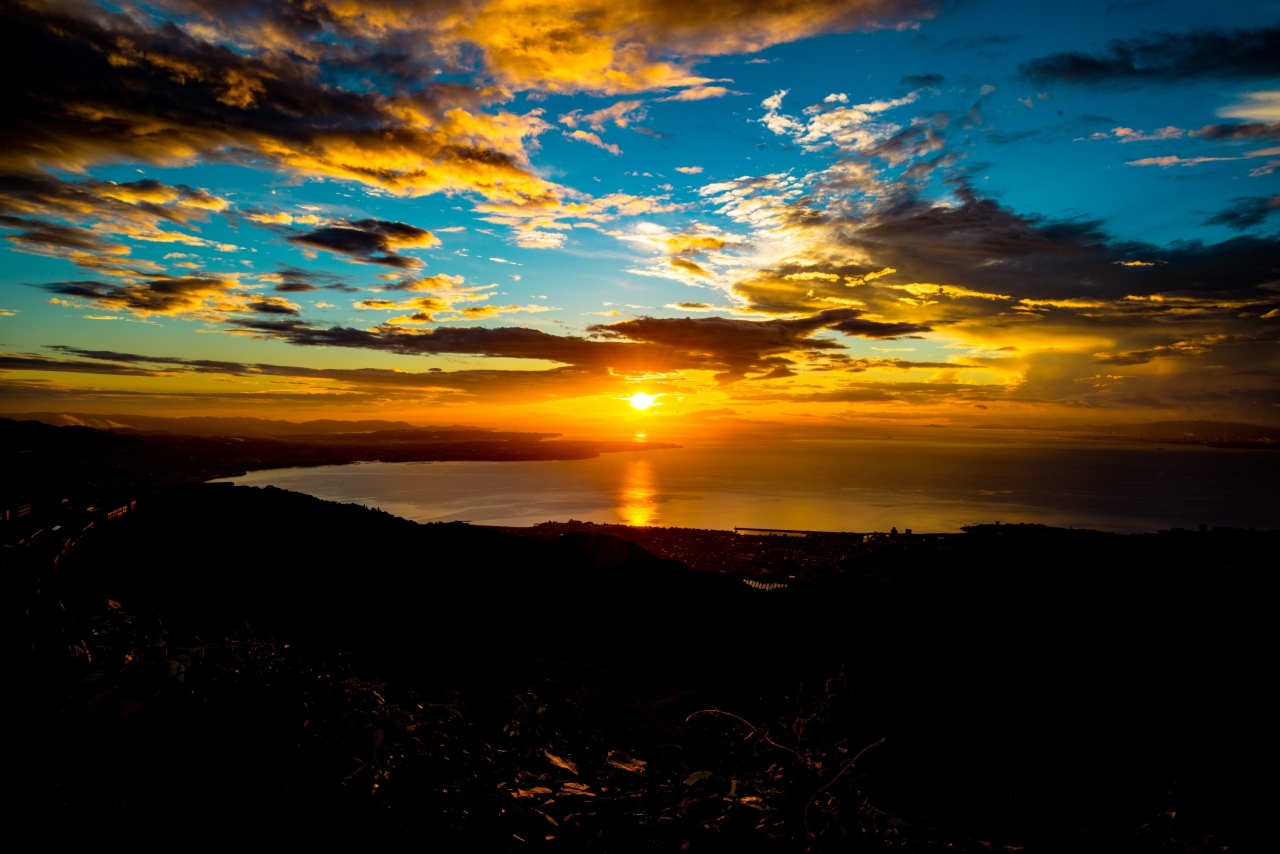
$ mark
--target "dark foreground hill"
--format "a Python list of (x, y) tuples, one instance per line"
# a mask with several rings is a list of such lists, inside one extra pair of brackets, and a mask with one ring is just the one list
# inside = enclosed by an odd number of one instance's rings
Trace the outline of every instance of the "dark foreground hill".
[(1265, 812), (1255, 773), (1271, 764), (1269, 681), (1276, 668), (1268, 616), (1277, 535), (1244, 531), (1127, 536), (1016, 526), (978, 529), (952, 540), (899, 539), (822, 579), (763, 591), (732, 575), (698, 572), (612, 537), (578, 532), (545, 541), (462, 525), (428, 525), (276, 490), (196, 484), (141, 498), (136, 511), (93, 530), (52, 569), (5, 552), (26, 611), (18, 660), (15, 780), (20, 821), (59, 841), (109, 839), (142, 844), (219, 841), (365, 846), (424, 842), (436, 850), (900, 850), (1237, 851)]

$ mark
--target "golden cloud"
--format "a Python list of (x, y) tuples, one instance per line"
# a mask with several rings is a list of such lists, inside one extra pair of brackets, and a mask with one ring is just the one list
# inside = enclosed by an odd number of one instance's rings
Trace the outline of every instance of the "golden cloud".
[(96, 164), (133, 160), (174, 167), (206, 158), (268, 161), (290, 172), (359, 181), (406, 195), (472, 191), (513, 203), (555, 195), (556, 186), (530, 172), (527, 147), (548, 127), (537, 110), (523, 115), (484, 109), (506, 95), (493, 87), (439, 87), (414, 94), (342, 89), (322, 82), (319, 65), (326, 47), (295, 35), (287, 40), (270, 25), (236, 31), (236, 41), (219, 41), (218, 27), (155, 27), (132, 17), (76, 7), (55, 8), (32, 3), (7, 6), (1, 24), (27, 43), (38, 67), (27, 69), (41, 89), (18, 91), (9, 113), (15, 128), (0, 145), (0, 169), (29, 174), (45, 167), (78, 172)]
[[(82, 257), (86, 254), (129, 255), (128, 246), (104, 242), (102, 234), (150, 242), (167, 242), (224, 248), (193, 233), (211, 212), (225, 211), (229, 202), (206, 191), (185, 186), (172, 186), (153, 180), (120, 183), (90, 179), (71, 181), (40, 173), (0, 175), (0, 227), (19, 232), (8, 239), (21, 249), (59, 257)], [(175, 226), (186, 230), (172, 231), (164, 226)], [(234, 251), (236, 247), (226, 246), (225, 251)]]
[(272, 302), (275, 298), (249, 298), (232, 294), (239, 283), (231, 278), (208, 276), (192, 276), (178, 277), (155, 275), (145, 281), (116, 284), (92, 281), (62, 282), (45, 285), (45, 289), (66, 297), (80, 298), (103, 308), (127, 311), (140, 316), (192, 314), (207, 310), (222, 312), (246, 311), (251, 299), (267, 306), (266, 313), (273, 314), (284, 313), (297, 314), (297, 310), (281, 311), (288, 304), (284, 301)]
[(682, 255), (699, 254), (710, 251), (720, 250), (730, 245), (731, 241), (725, 238), (711, 235), (681, 233), (660, 240), (661, 247), (670, 255)]
[[(283, 7), (250, 4), (226, 9), (180, 0), (165, 3), (180, 26), (152, 26), (141, 18), (84, 8), (14, 3), (0, 23), (27, 44), (40, 66), (27, 71), (42, 84), (38, 94), (23, 89), (11, 110), (16, 129), (0, 147), (0, 166), (23, 173), (44, 167), (75, 171), (97, 164), (130, 159), (171, 166), (211, 157), (270, 161), (293, 173), (363, 182), (406, 195), (473, 191), (491, 202), (519, 206), (556, 204), (564, 191), (531, 171), (529, 149), (549, 127), (538, 109), (524, 114), (488, 109), (511, 91), (620, 93), (682, 88), (681, 98), (711, 97), (723, 93), (691, 69), (700, 57), (748, 52), (822, 32), (891, 26), (934, 15), (933, 4), (920, 0), (826, 0), (819, 2), (720, 0), (700, 5), (659, 0), (623, 4), (593, 0), (500, 0), (315, 2), (304, 25)], [(357, 65), (408, 46), (409, 60), (394, 72), (413, 84), (391, 92), (337, 88), (322, 81), (319, 70), (328, 59)], [(481, 60), (474, 86), (431, 85), (437, 63), (465, 71), (467, 51), (476, 51)], [(596, 132), (608, 121), (623, 127), (636, 116), (640, 103), (626, 100), (581, 118)], [(618, 147), (582, 132), (575, 137), (615, 152)]]
[(696, 276), (704, 278), (711, 278), (711, 273), (701, 266), (694, 262), (684, 258), (677, 257), (667, 258), (667, 264), (678, 271), (684, 272)]
[(702, 3), (650, 0), (622, 4), (595, 0), (494, 0), (470, 5), (442, 28), (444, 35), (476, 45), (483, 54), (486, 71), (510, 88), (562, 93), (581, 92), (616, 94), (700, 86), (716, 82), (697, 75), (692, 68), (698, 57), (757, 52), (771, 46), (823, 33), (899, 26), (936, 15), (936, 4), (904, 0), (817, 0), (800, 4), (789, 0), (712, 0)]

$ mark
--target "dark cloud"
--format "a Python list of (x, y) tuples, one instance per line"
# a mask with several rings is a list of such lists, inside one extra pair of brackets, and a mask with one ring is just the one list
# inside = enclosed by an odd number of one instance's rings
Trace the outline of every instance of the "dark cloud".
[(47, 349), (70, 356), (97, 361), (156, 364), (182, 367), (196, 372), (238, 374), (246, 373), (247, 368), (243, 363), (214, 360), (187, 359), (174, 357), (155, 357), (115, 351), (88, 349), (65, 345), (47, 345)]
[(274, 315), (300, 316), (300, 311), (298, 307), (278, 298), (268, 297), (250, 301), (245, 304), (247, 308), (257, 313)]
[(1129, 366), (1145, 364), (1161, 358), (1193, 358), (1205, 355), (1217, 348), (1234, 345), (1273, 344), (1280, 341), (1280, 328), (1271, 328), (1254, 333), (1236, 334), (1222, 334), (1175, 341), (1146, 348), (1116, 353), (1098, 353), (1095, 358), (1097, 363), (1116, 366)]
[(308, 232), (290, 235), (286, 239), (290, 242), (311, 248), (324, 249), (362, 263), (377, 264), (402, 269), (415, 269), (424, 263), (419, 259), (398, 254), (396, 249), (408, 247), (429, 247), (439, 242), (431, 232), (405, 223), (370, 219), (354, 221), (320, 227)]
[(1259, 226), (1280, 214), (1280, 195), (1272, 196), (1245, 197), (1233, 199), (1233, 204), (1206, 220), (1206, 224), (1222, 225), (1237, 231), (1242, 231)]
[[(590, 337), (559, 336), (528, 328), (440, 327), (416, 332), (388, 325), (368, 331), (346, 327), (317, 328), (301, 321), (231, 320), (236, 327), (301, 346), (329, 346), (382, 350), (408, 355), (449, 354), (544, 360), (590, 369), (610, 369), (618, 371), (687, 370), (713, 370), (719, 382), (734, 382), (751, 373), (768, 373), (787, 363), (783, 354), (799, 352), (821, 353), (843, 349), (839, 342), (811, 337), (816, 333), (857, 319), (857, 309), (834, 309), (800, 319), (753, 321), (715, 317), (670, 319), (648, 317), (589, 327)], [(902, 333), (910, 324), (874, 324), (866, 328), (855, 324), (849, 334), (868, 335), (871, 330), (880, 338)]]
[(59, 255), (75, 252), (102, 254), (120, 254), (117, 245), (103, 239), (99, 233), (85, 228), (33, 219), (26, 219), (0, 214), (0, 228), (14, 230), (18, 233), (5, 236), (7, 240), (26, 250)]
[[(1116, 297), (1177, 291), (1226, 291), (1251, 288), (1280, 278), (1280, 238), (1244, 236), (1215, 244), (1187, 241), (1164, 246), (1113, 240), (1096, 220), (1054, 221), (1019, 215), (961, 185), (955, 190), (961, 205), (939, 206), (907, 195), (888, 205), (873, 219), (819, 224), (879, 264), (899, 269), (908, 281), (946, 283), (981, 292), (1023, 297)], [(1145, 266), (1124, 266), (1128, 262), (1140, 262)]]
[(904, 76), (901, 80), (902, 83), (913, 88), (930, 87), (935, 87), (944, 83), (946, 78), (943, 75), (934, 73), (929, 73), (925, 74)]
[[(622, 10), (607, 0), (586, 0), (566, 6), (458, 0), (368, 0), (360, 3), (166, 0), (147, 6), (29, 1), (0, 4), (0, 56), (6, 85), (0, 93), (5, 132), (0, 137), (0, 171), (31, 173), (44, 169), (78, 171), (106, 163), (139, 162), (168, 166), (215, 160), (279, 169), (298, 175), (356, 181), (401, 193), (476, 192), (492, 204), (552, 210), (563, 202), (564, 189), (533, 173), (528, 144), (550, 126), (536, 112), (514, 113), (501, 108), (513, 91), (606, 93), (688, 87), (699, 56), (758, 51), (765, 46), (827, 32), (879, 27), (935, 17), (940, 4), (927, 0), (813, 0), (726, 0), (694, 4), (661, 0), (630, 3)], [(556, 38), (529, 38), (530, 33), (551, 33)]]
[[(0, 8), (0, 58), (7, 83), (0, 94), (5, 127), (0, 139), (0, 170), (30, 174), (45, 168), (77, 169), (126, 160), (173, 166), (200, 158), (277, 166), (301, 174), (335, 176), (410, 193), (472, 189), (511, 201), (547, 198), (552, 186), (528, 172), (524, 140), (541, 126), (536, 118), (482, 113), (502, 95), (491, 88), (433, 81), (432, 46), (401, 33), (402, 48), (414, 51), (412, 64), (364, 45), (330, 39), (323, 13), (305, 26), (296, 21), (272, 31), (298, 4), (238, 3), (225, 19), (259, 16), (258, 28), (245, 27), (242, 40), (207, 41), (172, 23), (141, 14), (114, 13), (96, 4), (4, 4)], [(286, 46), (278, 40), (288, 33), (302, 39)]]
[(175, 314), (211, 307), (235, 310), (241, 306), (232, 304), (220, 305), (237, 285), (234, 280), (209, 276), (181, 276), (153, 275), (146, 282), (120, 284), (97, 281), (78, 281), (58, 282), (40, 285), (42, 289), (66, 297), (83, 298), (106, 308), (124, 310), (140, 314)]
[(942, 3), (931, 0), (708, 0), (694, 4), (680, 0), (633, 0), (622, 7), (612, 0), (573, 0), (553, 4), (492, 2), (488, 0), (367, 0), (355, 5), (335, 0), (266, 3), (259, 0), (236, 0), (213, 4), (199, 0), (165, 0), (166, 8), (219, 32), (231, 43), (254, 42), (265, 32), (299, 53), (308, 47), (321, 55), (326, 65), (338, 65), (349, 54), (378, 59), (346, 71), (370, 73), (410, 86), (427, 68), (440, 67), (452, 75), (475, 72), (478, 59), (488, 78), (516, 91), (621, 93), (685, 85), (696, 56), (756, 53), (772, 45), (824, 33), (900, 26), (911, 20), (933, 19)]
[(932, 331), (932, 327), (922, 324), (903, 322), (879, 322), (858, 318), (853, 318), (834, 324), (831, 328), (847, 335), (878, 339), (890, 339)]
[[(366, 403), (384, 396), (416, 399), (425, 392), (437, 397), (465, 399), (479, 394), (489, 399), (518, 398), (548, 394), (597, 394), (611, 382), (621, 384), (624, 379), (612, 377), (602, 369), (569, 366), (538, 371), (472, 370), (445, 372), (436, 367), (423, 372), (371, 368), (318, 368), (271, 364), (201, 360), (77, 348), (61, 344), (48, 347), (64, 358), (51, 358), (26, 354), (0, 354), (0, 370), (48, 371), (74, 373), (155, 376), (186, 373), (223, 375), (249, 379), (303, 381), (308, 383), (306, 397), (322, 396), (320, 383), (341, 384), (328, 390), (340, 393), (329, 403)], [(255, 401), (264, 392), (253, 391)]]
[(1204, 348), (1194, 347), (1182, 348), (1164, 345), (1148, 349), (1129, 351), (1118, 353), (1098, 353), (1095, 361), (1099, 364), (1123, 367), (1140, 365), (1149, 363), (1158, 358), (1191, 358), (1203, 355), (1208, 351)]
[(330, 290), (347, 293), (360, 293), (361, 288), (350, 286), (343, 277), (328, 272), (307, 270), (289, 265), (278, 265), (275, 273), (267, 274), (266, 278), (275, 282), (275, 291), (283, 293), (302, 293), (320, 290)]
[(100, 374), (126, 376), (159, 376), (162, 372), (127, 365), (55, 359), (40, 356), (0, 353), (0, 371), (41, 371)]
[(796, 351), (825, 351), (842, 349), (842, 345), (832, 341), (810, 338), (814, 333), (851, 318), (857, 312), (847, 309), (837, 309), (794, 320), (749, 321), (717, 317), (672, 319), (642, 318), (589, 327), (589, 331), (607, 340), (623, 340), (649, 346), (660, 352), (671, 354), (677, 367), (697, 367), (718, 369), (716, 379), (721, 382), (731, 382), (741, 379), (749, 372), (775, 371), (781, 363), (769, 358)]
[(929, 404), (952, 399), (967, 405), (975, 400), (996, 400), (1009, 398), (1010, 389), (1008, 385), (940, 382), (899, 382), (889, 383), (867, 382), (853, 382), (836, 389), (821, 391), (802, 391), (783, 388), (767, 391), (739, 391), (732, 396), (731, 400), (747, 402), (760, 402), (783, 401), (800, 403), (877, 402), (899, 402), (905, 404)]
[(1023, 78), (1042, 84), (1057, 82), (1099, 86), (1122, 86), (1146, 83), (1170, 83), (1203, 78), (1267, 78), (1280, 76), (1280, 24), (1268, 27), (1230, 30), (1207, 29), (1181, 33), (1160, 32), (1125, 40), (1113, 40), (1103, 53), (1062, 52), (1035, 59), (1019, 67)]
[[(1106, 353), (1099, 353), (1096, 362), (1102, 364), (1116, 366), (1134, 366), (1149, 363), (1159, 356), (1180, 355), (1155, 349), (1131, 351), (1114, 354)], [(1185, 354), (1189, 356), (1196, 356), (1201, 355), (1203, 351)]]
[(1233, 124), (1215, 125), (1207, 125), (1199, 129), (1190, 132), (1190, 136), (1203, 138), (1212, 141), (1255, 141), (1280, 140), (1280, 123), (1242, 122)]
[[(120, 183), (91, 179), (70, 181), (39, 172), (26, 174), (0, 174), (0, 228), (15, 232), (5, 238), (20, 251), (66, 259), (91, 271), (132, 275), (160, 272), (161, 267), (153, 262), (130, 259), (130, 246), (107, 238), (127, 237), (135, 240), (205, 246), (218, 246), (192, 233), (213, 212), (222, 211), (228, 203), (204, 190), (182, 185), (171, 186), (151, 179)], [(182, 231), (164, 227), (177, 224)]]
[[(871, 338), (941, 335), (985, 346), (1002, 346), (1026, 333), (1075, 343), (1089, 337), (1112, 342), (1105, 348), (1116, 354), (1150, 349), (1144, 330), (1179, 326), (1183, 335), (1222, 334), (1274, 322), (1275, 288), (1280, 282), (1280, 235), (1255, 231), (1214, 244), (1186, 241), (1162, 246), (1114, 239), (1097, 221), (1050, 219), (1020, 215), (954, 181), (955, 202), (943, 205), (908, 193), (879, 201), (873, 210), (835, 198), (816, 209), (812, 196), (771, 209), (804, 250), (804, 261), (756, 270), (731, 283), (734, 291), (751, 309), (783, 317), (836, 305), (856, 306), (846, 318), (829, 324), (829, 330)], [(1072, 359), (1070, 343), (1057, 355), (1019, 354), (1003, 365), (987, 365), (997, 371), (1025, 370), (1024, 377), (1034, 377), (1027, 364)], [(1045, 368), (1046, 375), (1060, 377), (1092, 369), (1092, 351), (1071, 367)], [(809, 370), (839, 370), (837, 357), (809, 363)], [(1257, 202), (1234, 211), (1239, 224), (1257, 215)], [(1077, 394), (1078, 387), (1054, 388), (1052, 398)]]
[(932, 116), (917, 118), (912, 124), (866, 150), (864, 156), (881, 158), (892, 166), (896, 166), (943, 148), (946, 142), (942, 134), (949, 123), (949, 116), (943, 112)]
[(222, 210), (227, 203), (205, 190), (182, 185), (167, 185), (152, 179), (121, 183), (91, 179), (75, 181), (64, 180), (44, 173), (0, 174), (0, 213), (12, 215), (43, 215), (78, 221), (95, 219), (112, 224), (153, 225), (160, 220), (187, 226), (193, 221), (206, 219), (210, 211)]
[(925, 361), (915, 361), (900, 359), (858, 359), (848, 370), (859, 372), (872, 368), (888, 368), (905, 370), (916, 369), (950, 369), (977, 368), (982, 366), (973, 364)]
[(557, 336), (527, 328), (442, 327), (420, 331), (386, 327), (368, 330), (337, 326), (324, 329), (299, 321), (272, 321), (236, 320), (232, 323), (239, 328), (300, 346), (322, 346), (381, 350), (407, 355), (457, 354), (548, 360), (565, 364), (596, 365), (608, 363), (616, 354), (619, 365), (626, 362), (621, 350), (628, 345), (607, 343), (574, 336)]

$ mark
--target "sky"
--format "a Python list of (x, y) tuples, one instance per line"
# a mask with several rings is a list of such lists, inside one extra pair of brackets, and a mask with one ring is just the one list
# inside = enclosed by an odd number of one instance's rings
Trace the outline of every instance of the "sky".
[(1107, 423), (1183, 419), (1280, 421), (1280, 2), (933, 2), (929, 0), (371, 0), (160, 0), (152, 3), (12, 2), (0, 7), (6, 86), (0, 97), (0, 410), (315, 418), (390, 418), (607, 434), (761, 420), (826, 428), (860, 424)]

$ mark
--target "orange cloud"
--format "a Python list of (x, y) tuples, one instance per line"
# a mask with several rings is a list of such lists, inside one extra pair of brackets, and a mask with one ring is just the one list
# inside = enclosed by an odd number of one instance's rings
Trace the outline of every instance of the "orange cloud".
[(730, 241), (716, 236), (693, 234), (677, 234), (662, 241), (664, 250), (672, 255), (699, 254), (708, 251), (718, 250), (730, 245)]
[[(690, 101), (726, 92), (692, 70), (701, 57), (753, 51), (822, 32), (897, 26), (935, 14), (930, 0), (721, 0), (700, 4), (653, 0), (624, 4), (593, 0), (367, 0), (315, 0), (305, 23), (282, 6), (248, 4), (216, 8), (186, 0), (165, 3), (177, 26), (157, 25), (150, 18), (79, 7), (17, 3), (0, 12), (0, 25), (29, 47), (31, 78), (41, 80), (40, 91), (19, 89), (8, 111), (13, 131), (0, 140), (0, 168), (28, 175), (51, 169), (79, 172), (97, 165), (129, 160), (176, 167), (212, 158), (271, 165), (296, 175), (354, 180), (398, 194), (473, 193), (502, 210), (523, 246), (550, 247), (564, 242), (555, 221), (577, 217), (591, 221), (652, 210), (652, 203), (608, 208), (536, 174), (529, 156), (550, 126), (540, 110), (518, 113), (498, 107), (513, 91), (615, 93), (681, 90), (668, 97)], [(616, 154), (622, 149), (599, 136), (608, 122), (622, 128), (643, 115), (643, 102), (629, 99), (567, 121), (575, 138)], [(392, 73), (401, 82), (382, 91), (367, 82), (336, 86), (323, 77), (326, 63), (370, 67), (366, 81), (382, 77), (386, 69), (372, 67), (385, 55), (406, 56)], [(113, 198), (121, 204), (212, 211), (226, 208), (222, 200), (121, 194)], [(120, 225), (120, 233), (139, 239), (199, 244), (198, 235), (134, 222)], [(264, 224), (287, 225), (292, 214), (258, 212), (253, 219)], [(464, 86), (435, 80), (440, 68), (470, 78)], [(316, 219), (292, 218), (293, 224), (317, 224)]]
[(714, 81), (699, 76), (692, 70), (697, 57), (757, 52), (768, 47), (822, 33), (899, 26), (913, 19), (932, 18), (937, 9), (932, 3), (909, 0), (814, 0), (802, 4), (783, 0), (710, 0), (700, 3), (647, 0), (623, 4), (597, 0), (491, 0), (459, 12), (442, 29), (443, 35), (476, 45), (482, 53), (487, 72), (511, 88), (561, 93), (584, 92), (615, 94), (703, 86)]
[(16, 131), (0, 142), (0, 165), (12, 172), (31, 173), (45, 167), (78, 172), (98, 164), (132, 160), (175, 167), (210, 157), (272, 163), (296, 174), (334, 177), (375, 185), (404, 195), (468, 191), (511, 202), (554, 196), (557, 187), (529, 170), (528, 148), (548, 126), (535, 111), (523, 115), (485, 109), (506, 95), (494, 87), (442, 87), (412, 95), (343, 89), (322, 83), (318, 68), (325, 46), (295, 34), (289, 39), (270, 24), (236, 31), (238, 50), (228, 50), (217, 42), (217, 28), (152, 27), (140, 20), (118, 14), (77, 14), (77, 9), (18, 5), (6, 7), (0, 23), (30, 46), (31, 74), (42, 81), (39, 98), (24, 90), (9, 107)]
[[(8, 238), (16, 247), (29, 252), (67, 258), (92, 269), (102, 269), (106, 259), (100, 256), (121, 256), (131, 254), (127, 245), (105, 241), (103, 234), (149, 242), (174, 242), (197, 246), (214, 246), (232, 252), (235, 246), (215, 244), (193, 233), (211, 212), (225, 211), (229, 202), (206, 191), (185, 186), (170, 186), (154, 180), (119, 183), (90, 179), (67, 181), (43, 173), (5, 175), (0, 181), (0, 227), (18, 232)], [(182, 230), (173, 230), (165, 226), (176, 226)]]
[(667, 264), (679, 271), (703, 278), (711, 278), (711, 273), (696, 263), (683, 258), (674, 257), (667, 259)]
[[(46, 290), (66, 296), (84, 299), (104, 308), (128, 311), (140, 316), (189, 314), (208, 309), (227, 311), (248, 311), (246, 299), (234, 300), (231, 293), (239, 284), (233, 279), (209, 276), (192, 276), (176, 277), (156, 275), (143, 282), (116, 284), (91, 281), (63, 282), (44, 286)], [(296, 307), (289, 311), (280, 310), (289, 304), (275, 298), (255, 298), (255, 302), (267, 307), (265, 314), (298, 314)]]

